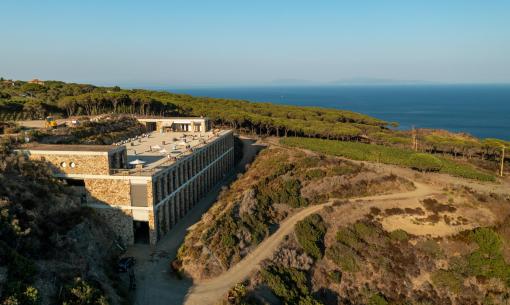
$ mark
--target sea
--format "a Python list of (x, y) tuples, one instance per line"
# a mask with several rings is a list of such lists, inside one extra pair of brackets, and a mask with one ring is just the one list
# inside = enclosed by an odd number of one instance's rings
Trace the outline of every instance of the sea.
[(390, 85), (290, 86), (230, 87), (187, 88), (167, 89), (172, 92), (209, 97), (246, 100), (250, 101), (302, 106), (315, 106), (353, 111), (369, 115), (386, 121), (399, 123), (399, 129), (422, 128), (430, 128), (443, 129), (456, 132), (464, 132), (482, 138), (495, 138), (510, 140), (510, 84), (506, 85)]

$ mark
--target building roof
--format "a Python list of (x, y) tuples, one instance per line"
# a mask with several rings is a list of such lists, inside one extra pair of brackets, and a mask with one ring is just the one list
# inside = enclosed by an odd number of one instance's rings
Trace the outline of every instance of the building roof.
[(32, 144), (28, 144), (21, 147), (22, 150), (41, 151), (67, 151), (65, 152), (74, 151), (99, 152), (107, 152), (118, 149), (122, 146), (106, 145), (88, 145), (66, 144), (44, 144), (34, 143)]

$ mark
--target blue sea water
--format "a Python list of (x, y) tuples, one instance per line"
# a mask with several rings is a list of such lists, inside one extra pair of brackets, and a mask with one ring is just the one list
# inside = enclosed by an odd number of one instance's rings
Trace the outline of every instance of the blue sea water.
[(483, 138), (493, 137), (503, 139), (510, 140), (510, 85), (386, 85), (384, 86), (321, 86), (299, 87), (295, 86), (277, 87), (273, 86), (263, 87), (200, 88), (184, 89), (173, 89), (169, 91), (200, 96), (239, 99), (253, 101), (304, 106), (316, 106), (348, 110), (366, 114), (388, 121), (398, 122), (401, 129), (410, 129), (413, 125), (419, 128), (438, 128), (458, 132), (466, 132), (475, 136)]

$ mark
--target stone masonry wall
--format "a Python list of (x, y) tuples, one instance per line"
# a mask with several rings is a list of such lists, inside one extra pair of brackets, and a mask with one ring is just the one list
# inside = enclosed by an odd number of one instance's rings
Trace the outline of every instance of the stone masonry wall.
[(96, 213), (105, 219), (105, 223), (115, 232), (120, 239), (124, 245), (130, 245), (134, 243), (133, 223), (132, 214), (132, 210), (112, 209), (93, 209)]
[(108, 204), (113, 205), (118, 205), (131, 206), (130, 185), (129, 180), (97, 179), (85, 179), (85, 187), (87, 191), (87, 201), (90, 203), (96, 202)]
[[(52, 169), (55, 173), (76, 174), (108, 175), (109, 173), (108, 155), (43, 155), (31, 154), (30, 159), (39, 161), (44, 160), (52, 165)], [(75, 168), (71, 167), (72, 161), (75, 165)], [(64, 168), (61, 164), (65, 162), (66, 166)]]

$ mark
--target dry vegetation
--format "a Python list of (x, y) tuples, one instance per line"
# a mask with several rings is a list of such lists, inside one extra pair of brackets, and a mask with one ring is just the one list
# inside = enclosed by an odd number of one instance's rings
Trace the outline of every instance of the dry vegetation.
[[(298, 224), (295, 231), (279, 249), (271, 260), (265, 262), (262, 270), (248, 280), (232, 289), (225, 303), (240, 304), (419, 304), (508, 304), (510, 291), (510, 196), (478, 193), (467, 187), (446, 187), (442, 193), (418, 200), (404, 200), (400, 202), (364, 202), (360, 213), (346, 214), (361, 202), (345, 203), (326, 208), (319, 214), (312, 215)], [(387, 218), (399, 217), (408, 221), (388, 222)], [(409, 230), (409, 224), (416, 226), (416, 230)]]
[(93, 120), (89, 120), (86, 116), (80, 119), (80, 125), (76, 127), (60, 127), (56, 129), (41, 130), (29, 131), (29, 137), (41, 143), (54, 144), (83, 144), (110, 145), (121, 140), (139, 135), (146, 132), (146, 127), (135, 119), (127, 116), (111, 115), (99, 117)]
[(119, 254), (114, 235), (92, 211), (81, 207), (79, 199), (68, 189), (52, 177), (47, 167), (43, 164), (31, 161), (10, 152), (7, 146), (0, 145), (0, 304), (6, 305), (25, 304), (31, 305), (40, 304), (122, 304), (123, 299), (115, 288), (118, 279), (114, 269), (114, 257)]
[(277, 229), (280, 222), (297, 209), (310, 205), (323, 203), (334, 198), (349, 198), (409, 189), (413, 188), (413, 183), (390, 174), (386, 175), (377, 174), (360, 164), (316, 154), (305, 153), (297, 149), (271, 148), (262, 152), (246, 173), (233, 184), (230, 189), (223, 192), (217, 202), (191, 230), (179, 252), (178, 257), (186, 273), (197, 279), (213, 277), (228, 269), (240, 260), (264, 239)]

